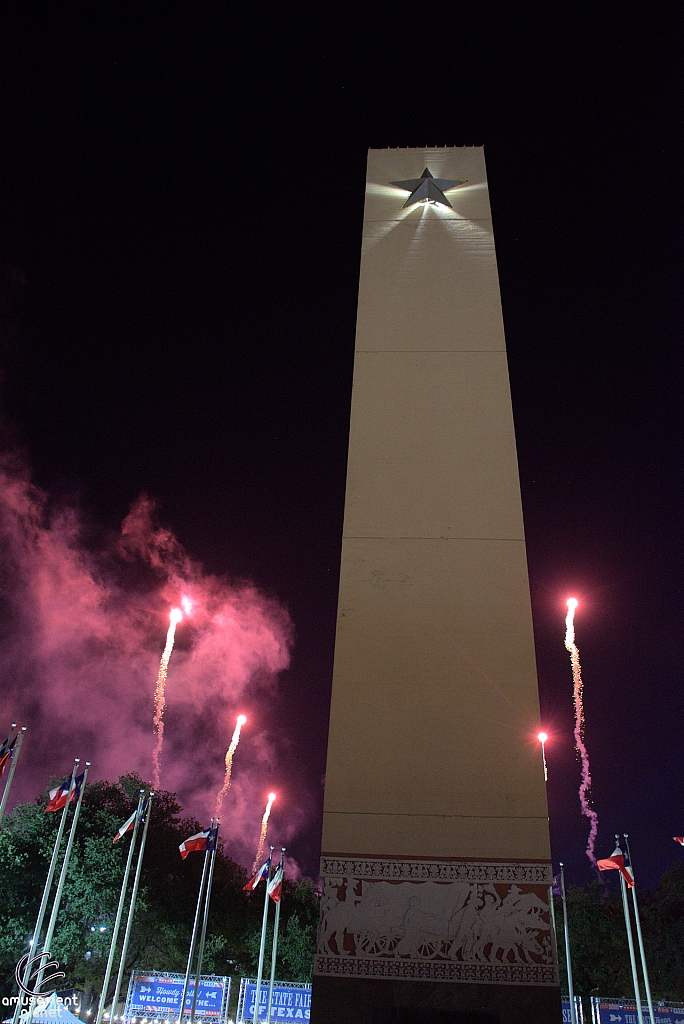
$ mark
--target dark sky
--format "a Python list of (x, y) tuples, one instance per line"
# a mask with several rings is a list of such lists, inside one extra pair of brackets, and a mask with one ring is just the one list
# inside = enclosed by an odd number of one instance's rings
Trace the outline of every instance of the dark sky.
[[(485, 145), (517, 432), (544, 724), (549, 732), (549, 796), (554, 860), (565, 859), (573, 881), (589, 880), (573, 747), (570, 662), (563, 646), (565, 599), (572, 591), (582, 602), (575, 621), (585, 680), (586, 730), (599, 822), (598, 855), (609, 854), (615, 829), (630, 831), (638, 876), (650, 884), (682, 854), (670, 836), (684, 832), (682, 744), (682, 331), (682, 25), (672, 4), (538, 5), (459, 5), (449, 8), (367, 9), (358, 20), (336, 6), (307, 19), (302, 8), (175, 3), (160, 5), (12, 5), (4, 14), (0, 112), (0, 258), (2, 262), (2, 405), (8, 445), (25, 449), (37, 483), (59, 501), (77, 502), (88, 522), (113, 530), (143, 491), (158, 500), (161, 519), (209, 572), (249, 580), (288, 608), (296, 630), (293, 659), (262, 719), (287, 738), (290, 792), (306, 792), (320, 812), (334, 637), (366, 154), (368, 146)], [(296, 841), (298, 861), (316, 873), (321, 819), (313, 816)]]

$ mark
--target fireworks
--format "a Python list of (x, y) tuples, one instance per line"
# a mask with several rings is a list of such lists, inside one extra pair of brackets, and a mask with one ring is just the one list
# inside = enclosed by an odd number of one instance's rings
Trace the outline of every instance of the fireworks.
[(545, 754), (545, 744), (548, 739), (548, 734), (542, 731), (538, 733), (537, 738), (541, 745), (543, 762), (544, 772), (544, 777), (545, 781), (548, 781), (548, 777), (547, 764)]
[(260, 867), (262, 860), (264, 846), (267, 828), (272, 805), (276, 798), (275, 792), (268, 795), (268, 800), (262, 820), (259, 842), (253, 869), (253, 874)]
[(573, 693), (575, 716), (574, 738), (581, 765), (581, 780), (579, 790), (579, 795), (582, 813), (590, 822), (590, 829), (586, 851), (587, 856), (594, 868), (598, 870), (595, 855), (595, 844), (598, 828), (598, 815), (590, 805), (592, 784), (588, 754), (584, 741), (584, 722), (583, 689), (579, 651), (575, 643), (574, 622), (574, 614), (578, 603), (576, 599), (570, 598), (567, 602), (567, 608), (565, 646), (570, 654), (573, 679)]
[(230, 787), (231, 779), (233, 756), (238, 745), (240, 737), (241, 727), (246, 723), (246, 718), (243, 714), (237, 717), (237, 721), (230, 745), (225, 757), (225, 775), (222, 788), (217, 796), (215, 812), (217, 818), (220, 814), (223, 800)]
[(170, 614), (170, 624), (167, 634), (165, 647), (161, 658), (155, 693), (155, 712), (153, 720), (153, 726), (157, 739), (153, 754), (153, 788), (157, 791), (160, 787), (160, 760), (163, 741), (163, 715), (165, 707), (165, 687), (169, 661), (173, 648), (175, 636), (176, 625), (181, 621), (183, 616), (181, 610), (177, 608), (172, 608)]

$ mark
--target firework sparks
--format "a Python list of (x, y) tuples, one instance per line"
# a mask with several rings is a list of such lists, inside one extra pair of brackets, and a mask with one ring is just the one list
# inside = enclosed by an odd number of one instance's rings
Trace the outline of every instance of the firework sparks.
[(543, 762), (544, 772), (544, 777), (545, 781), (548, 781), (548, 777), (547, 764), (545, 754), (545, 744), (548, 739), (548, 734), (542, 731), (538, 733), (537, 738), (541, 745)]
[(176, 627), (183, 617), (180, 609), (172, 608), (170, 614), (170, 623), (167, 634), (165, 647), (161, 658), (155, 691), (155, 711), (153, 721), (153, 726), (157, 739), (153, 754), (153, 788), (157, 791), (160, 787), (160, 760), (163, 741), (163, 733), (164, 729), (163, 716), (165, 705), (165, 687), (170, 657), (173, 649)]
[(260, 837), (256, 856), (253, 868), (253, 873), (261, 866), (268, 822), (272, 806), (276, 798), (275, 792), (268, 795), (268, 800), (264, 814), (262, 819)]
[(225, 757), (225, 775), (222, 788), (217, 796), (215, 812), (217, 818), (220, 814), (223, 801), (230, 787), (231, 780), (233, 756), (238, 745), (242, 726), (246, 723), (246, 717), (243, 715), (238, 716), (237, 721), (231, 741)]
[(574, 738), (581, 765), (581, 780), (579, 790), (579, 795), (582, 813), (590, 822), (590, 830), (587, 843), (586, 854), (593, 867), (598, 870), (595, 855), (595, 844), (598, 828), (598, 815), (591, 805), (591, 777), (588, 753), (584, 741), (584, 722), (583, 689), (579, 651), (575, 643), (574, 614), (578, 604), (577, 599), (571, 598), (567, 600), (567, 608), (565, 646), (570, 655), (573, 679), (573, 693), (575, 716)]

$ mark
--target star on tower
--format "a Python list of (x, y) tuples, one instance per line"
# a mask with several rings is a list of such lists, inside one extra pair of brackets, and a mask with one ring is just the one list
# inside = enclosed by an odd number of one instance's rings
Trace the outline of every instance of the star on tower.
[(466, 183), (467, 179), (463, 180), (435, 179), (429, 170), (426, 166), (421, 177), (417, 179), (412, 179), (392, 182), (389, 184), (411, 193), (404, 204), (403, 208), (420, 203), (439, 203), (452, 209), (452, 205), (444, 194), (444, 192)]

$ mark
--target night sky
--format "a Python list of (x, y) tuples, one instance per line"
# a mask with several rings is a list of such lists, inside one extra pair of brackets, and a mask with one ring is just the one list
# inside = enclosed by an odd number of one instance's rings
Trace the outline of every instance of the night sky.
[[(543, 724), (547, 730), (553, 863), (564, 858), (572, 881), (590, 880), (572, 736), (572, 684), (564, 637), (565, 599), (579, 597), (576, 626), (585, 682), (586, 732), (599, 819), (598, 856), (609, 855), (615, 830), (629, 831), (638, 879), (650, 885), (683, 854), (670, 837), (684, 832), (682, 518), (682, 24), (674, 4), (536, 5), (480, 5), (400, 10), (369, 8), (357, 19), (338, 6), (310, 19), (287, 4), (274, 11), (175, 2), (166, 4), (11, 5), (4, 14), (0, 137), (1, 411), (4, 453), (18, 453), (54, 509), (78, 508), (82, 543), (89, 551), (114, 534), (141, 493), (156, 502), (158, 519), (206, 572), (255, 589), (289, 614), (294, 634), (290, 666), (251, 702), (252, 735), (267, 734), (275, 758), (258, 791), (279, 788), (274, 837), (290, 815), (289, 847), (304, 872), (317, 875), (336, 606), (367, 147), (484, 145), (487, 160), (516, 425), (533, 606)], [(32, 799), (48, 778), (32, 774), (29, 732), (17, 775), (17, 796)], [(75, 750), (59, 743), (49, 754), (54, 775), (65, 774)], [(40, 717), (40, 684), (28, 675), (23, 706)], [(16, 714), (12, 687), (0, 701), (2, 730)], [(208, 753), (219, 770), (233, 722)]]

